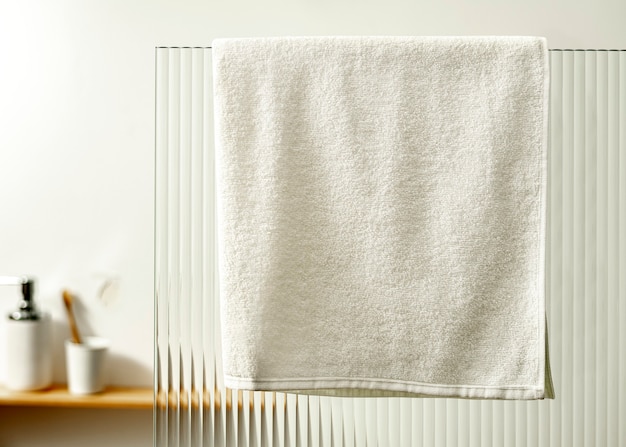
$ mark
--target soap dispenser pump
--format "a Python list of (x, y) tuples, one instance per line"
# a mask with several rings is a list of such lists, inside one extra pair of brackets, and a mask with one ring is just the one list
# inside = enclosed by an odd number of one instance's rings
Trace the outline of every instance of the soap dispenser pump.
[(34, 302), (34, 279), (23, 276), (5, 276), (0, 278), (0, 285), (21, 285), (22, 297), (16, 310), (9, 313), (6, 323), (6, 357), (5, 361), (6, 369), (6, 388), (13, 390), (35, 390), (50, 387), (52, 378), (51, 323), (49, 315), (38, 310)]

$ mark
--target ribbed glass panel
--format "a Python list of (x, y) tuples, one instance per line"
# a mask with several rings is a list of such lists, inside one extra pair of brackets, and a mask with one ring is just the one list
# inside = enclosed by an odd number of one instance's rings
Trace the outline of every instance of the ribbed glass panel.
[(551, 51), (551, 68), (547, 272), (548, 312), (551, 360), (557, 395), (556, 401), (519, 402), (392, 398), (385, 399), (312, 397), (225, 389), (220, 381), (219, 306), (216, 269), (215, 210), (211, 86), (211, 53), (209, 48), (157, 48), (156, 53), (156, 134), (155, 289), (156, 293), (155, 436), (156, 446), (482, 446), (626, 446), (626, 209), (626, 51)]

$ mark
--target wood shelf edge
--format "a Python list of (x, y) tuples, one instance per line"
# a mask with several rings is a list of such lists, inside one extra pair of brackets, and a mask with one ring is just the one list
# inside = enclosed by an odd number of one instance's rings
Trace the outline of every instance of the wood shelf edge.
[(86, 395), (74, 395), (69, 393), (66, 384), (56, 384), (47, 389), (38, 391), (10, 391), (0, 386), (0, 406), (18, 406), (51, 407), (121, 409), (153, 409), (153, 388), (109, 386), (101, 393)]

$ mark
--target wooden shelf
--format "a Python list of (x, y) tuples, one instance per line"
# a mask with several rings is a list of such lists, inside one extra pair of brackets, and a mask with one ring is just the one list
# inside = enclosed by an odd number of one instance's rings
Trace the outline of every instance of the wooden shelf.
[(21, 406), (54, 407), (122, 409), (153, 409), (153, 390), (149, 388), (111, 387), (107, 387), (103, 392), (89, 395), (73, 395), (68, 392), (66, 385), (55, 385), (42, 391), (11, 391), (0, 387), (0, 406)]

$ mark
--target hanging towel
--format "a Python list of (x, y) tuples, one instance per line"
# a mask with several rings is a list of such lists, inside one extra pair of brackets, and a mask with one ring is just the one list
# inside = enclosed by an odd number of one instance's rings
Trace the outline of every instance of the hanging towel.
[(416, 395), (472, 398), (537, 399), (553, 396), (546, 347), (544, 288), (544, 258), (548, 77), (547, 46), (541, 37), (297, 37), (281, 38), (217, 39), (213, 45), (215, 120), (217, 161), (219, 270), (224, 381), (228, 388), (285, 391), (338, 395)]

